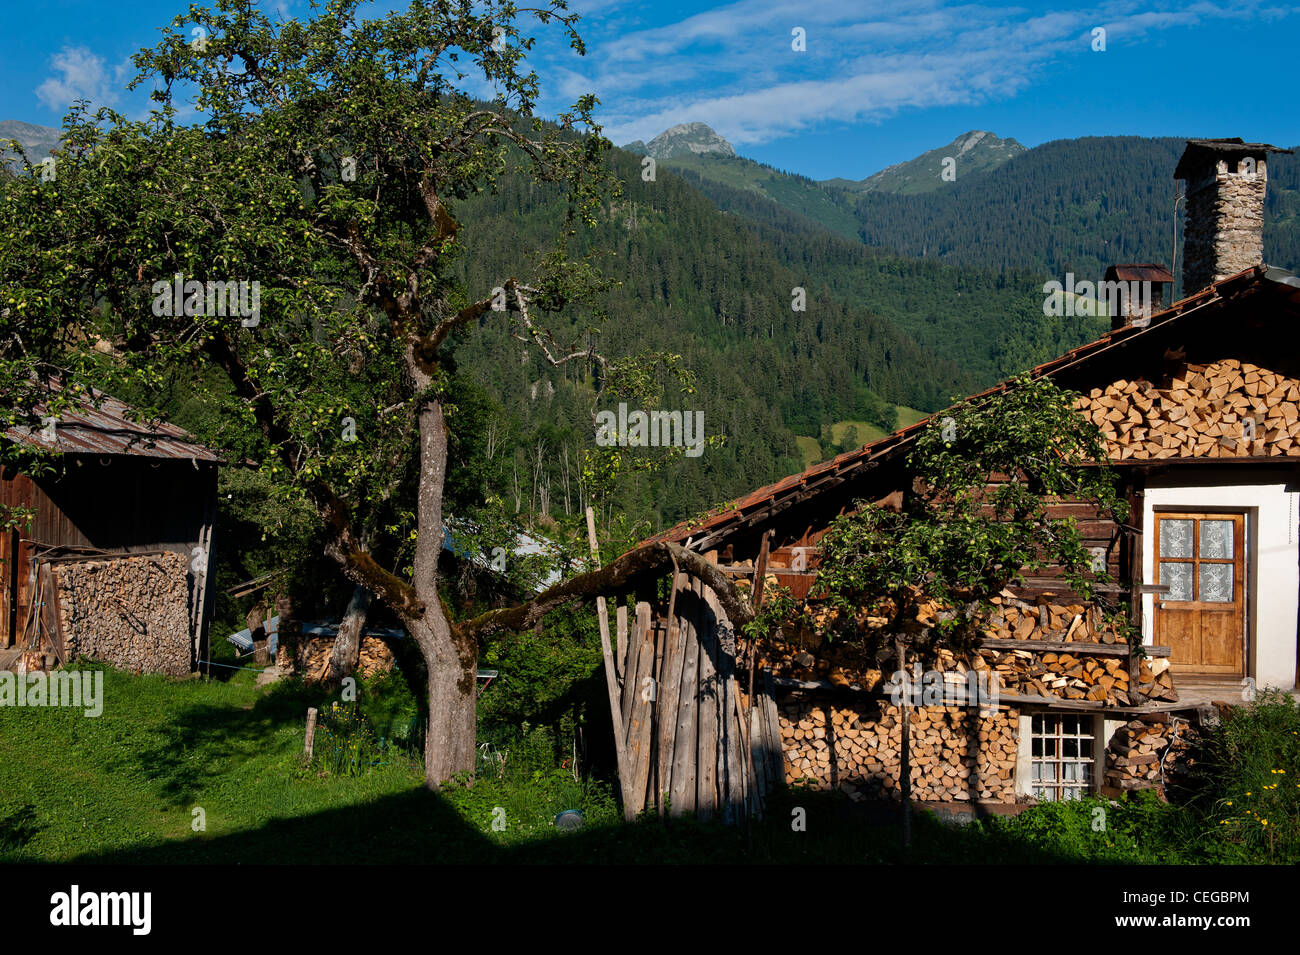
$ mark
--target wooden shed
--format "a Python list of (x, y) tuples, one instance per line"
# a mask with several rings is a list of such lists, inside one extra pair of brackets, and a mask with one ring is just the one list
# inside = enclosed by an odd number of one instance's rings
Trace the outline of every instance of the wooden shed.
[(24, 649), (52, 664), (82, 654), (138, 671), (187, 672), (206, 656), (207, 628), (213, 602), (209, 560), (216, 509), (218, 456), (177, 427), (161, 422), (136, 422), (127, 405), (109, 396), (97, 395), (98, 408), (87, 405), (40, 430), (12, 427), (0, 439), (57, 451), (52, 475), (28, 475), (11, 466), (0, 469), (0, 505), (29, 508), (36, 512), (28, 524), (0, 533), (0, 667), (13, 666)]

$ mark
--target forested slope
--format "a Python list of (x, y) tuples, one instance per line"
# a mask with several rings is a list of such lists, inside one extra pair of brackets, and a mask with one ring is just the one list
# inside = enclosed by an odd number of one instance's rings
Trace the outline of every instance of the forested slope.
[[(1174, 200), (1185, 186), (1172, 175), (1186, 142), (1183, 138), (1088, 137), (1048, 142), (1017, 155), (997, 167), (962, 177), (933, 191), (911, 195), (879, 191), (855, 193), (842, 188), (825, 187), (823, 199), (857, 220), (856, 236), (863, 244), (909, 256), (986, 269), (1021, 271), (1046, 278), (1061, 278), (1067, 271), (1095, 281), (1111, 263), (1154, 261), (1169, 264), (1174, 244)], [(1270, 157), (1268, 197), (1265, 212), (1265, 261), (1289, 269), (1300, 269), (1300, 157), (1280, 153)], [(725, 209), (770, 223), (784, 212), (802, 215), (806, 225), (819, 225), (842, 236), (847, 234), (841, 214), (827, 214), (806, 193), (791, 202), (769, 188), (764, 209), (756, 195), (732, 189), (717, 172), (692, 169), (683, 173)], [(1181, 246), (1183, 206), (1178, 207), (1178, 241)]]
[[(605, 253), (602, 270), (618, 283), (604, 302), (610, 318), (599, 330), (600, 349), (609, 355), (662, 351), (678, 352), (699, 378), (696, 395), (665, 394), (663, 409), (702, 409), (708, 435), (725, 435), (725, 446), (679, 461), (660, 475), (635, 478), (620, 505), (661, 525), (800, 469), (794, 434), (818, 435), (824, 423), (853, 419), (889, 421), (885, 402), (935, 411), (954, 395), (965, 394), (1095, 336), (1099, 328), (1079, 320), (1055, 321), (1042, 317), (1041, 280), (884, 255), (837, 236), (749, 191), (727, 190), (724, 213), (716, 204), (727, 188), (713, 182), (708, 196), (662, 164), (655, 182), (642, 182), (638, 158), (616, 150), (613, 159), (625, 192), (584, 241)], [(533, 476), (547, 487), (551, 509), (563, 511), (557, 494), (580, 449), (592, 444), (590, 369), (554, 369), (497, 332), (505, 317), (494, 315), (466, 335), (457, 358), (500, 402), (512, 425), (509, 439), (527, 510)], [(545, 253), (559, 211), (558, 197), (508, 177), (494, 195), (479, 196), (461, 208), (464, 280), (472, 295), (481, 294), (521, 269), (521, 256)], [(806, 311), (791, 310), (793, 288), (806, 289)], [(580, 337), (583, 315), (565, 315), (569, 333)]]

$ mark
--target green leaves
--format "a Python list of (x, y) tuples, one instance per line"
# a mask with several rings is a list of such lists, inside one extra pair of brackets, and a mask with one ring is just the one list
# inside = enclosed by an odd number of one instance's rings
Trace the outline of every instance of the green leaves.
[(819, 544), (821, 567), (813, 596), (841, 612), (829, 626), (854, 635), (862, 608), (881, 607), (891, 619), (889, 629), (917, 628), (918, 610), (929, 601), (935, 601), (944, 630), (972, 629), (988, 599), (1029, 572), (1059, 565), (1072, 589), (1086, 598), (1092, 594), (1091, 560), (1074, 519), (1052, 519), (1047, 504), (1061, 499), (1088, 503), (1121, 522), (1127, 513), (1109, 470), (1099, 430), (1072, 409), (1075, 396), (1048, 380), (1021, 377), (1003, 392), (957, 405), (920, 434), (907, 463), (915, 487), (897, 512), (860, 501), (858, 509), (835, 520)]
[[(588, 217), (609, 177), (600, 162), (610, 147), (591, 118), (595, 98), (582, 98), (557, 126), (542, 129), (530, 115), (538, 84), (522, 64), (530, 19), (571, 33), (575, 19), (559, 3), (524, 12), (509, 4), (416, 0), (404, 11), (363, 19), (359, 0), (331, 0), (301, 20), (275, 21), (249, 0), (217, 0), (208, 7), (192, 6), (164, 28), (158, 44), (135, 55), (136, 85), (153, 83), (159, 107), (145, 123), (79, 105), (69, 115), (54, 182), (29, 173), (0, 183), (0, 377), (9, 423), (40, 424), (31, 411), (47, 390), (20, 384), (55, 371), (134, 397), (145, 412), (175, 375), (200, 380), (216, 368), (227, 383), (211, 396), (223, 411), (205, 438), (251, 459), (286, 506), (339, 501), (394, 531), (390, 548), (396, 554), (410, 538), (413, 512), (397, 503), (411, 492), (417, 467), (416, 406), (430, 398), (447, 399), (436, 328), (462, 306), (453, 263), (459, 254), (457, 211), (462, 199), (492, 185), (508, 162), (570, 194), (572, 209), (555, 251), (539, 270), (539, 310), (580, 307), (601, 280), (589, 261), (572, 261), (566, 250), (573, 223)], [(259, 320), (208, 308), (159, 310), (156, 288), (179, 277), (181, 282), (256, 282), (260, 292)], [(495, 105), (478, 102), (456, 84), (472, 65), (498, 93)], [(111, 359), (89, 351), (98, 338), (114, 345)], [(179, 118), (191, 105), (203, 125), (184, 126)]]

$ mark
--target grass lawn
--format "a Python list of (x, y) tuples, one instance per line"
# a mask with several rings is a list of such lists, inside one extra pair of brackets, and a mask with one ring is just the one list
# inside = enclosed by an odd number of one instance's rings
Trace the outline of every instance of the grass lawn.
[[(766, 819), (749, 831), (691, 819), (622, 821), (608, 782), (575, 780), (568, 770), (528, 755), (526, 736), (507, 762), (513, 770), (500, 778), (483, 774), (472, 788), (450, 784), (437, 794), (425, 790), (417, 762), (393, 750), (363, 775), (337, 775), (301, 764), (303, 721), (307, 706), (329, 707), (325, 695), (290, 681), (257, 688), (250, 672), (239, 672), (228, 682), (132, 675), (107, 670), (103, 714), (93, 719), (74, 709), (0, 707), (0, 862), (226, 863), (504, 862), (893, 862), (899, 860), (897, 808), (863, 808), (836, 794), (792, 791), (774, 796)], [(1198, 847), (1197, 819), (1153, 799), (1120, 805), (1090, 800), (1038, 808), (1016, 817), (953, 827), (921, 812), (914, 823), (913, 862), (1216, 862)], [(556, 813), (569, 807), (583, 811), (587, 827), (576, 833), (559, 833), (551, 823)], [(1106, 831), (1095, 831), (1095, 809), (1107, 804), (1110, 823)], [(193, 829), (196, 807), (203, 809), (206, 831)]]

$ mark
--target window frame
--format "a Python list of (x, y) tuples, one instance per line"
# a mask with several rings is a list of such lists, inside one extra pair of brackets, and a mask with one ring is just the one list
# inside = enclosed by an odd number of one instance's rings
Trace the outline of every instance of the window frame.
[[(1103, 726), (1097, 714), (1085, 712), (1072, 713), (1055, 710), (1044, 710), (1026, 714), (1022, 717), (1027, 721), (1023, 735), (1025, 742), (1022, 753), (1026, 760), (1022, 789), (1024, 793), (1040, 802), (1077, 800), (1099, 793), (1104, 769), (1104, 751)], [(1056, 776), (1052, 779), (1034, 779), (1034, 767), (1052, 765)], [(1067, 780), (1063, 768), (1067, 764), (1081, 767), (1078, 780)], [(1066, 757), (1064, 752), (1066, 740), (1077, 743), (1074, 756)], [(1045, 725), (1049, 720), (1055, 727), (1055, 734), (1049, 734), (1036, 727)], [(1056, 754), (1049, 758), (1046, 753), (1048, 740), (1054, 741)], [(1073, 732), (1065, 732), (1066, 719), (1077, 721)], [(1033, 752), (1037, 740), (1044, 740), (1038, 756)], [(1083, 755), (1085, 739), (1090, 745), (1088, 755)], [(1055, 796), (1041, 795), (1044, 790), (1053, 791)]]

